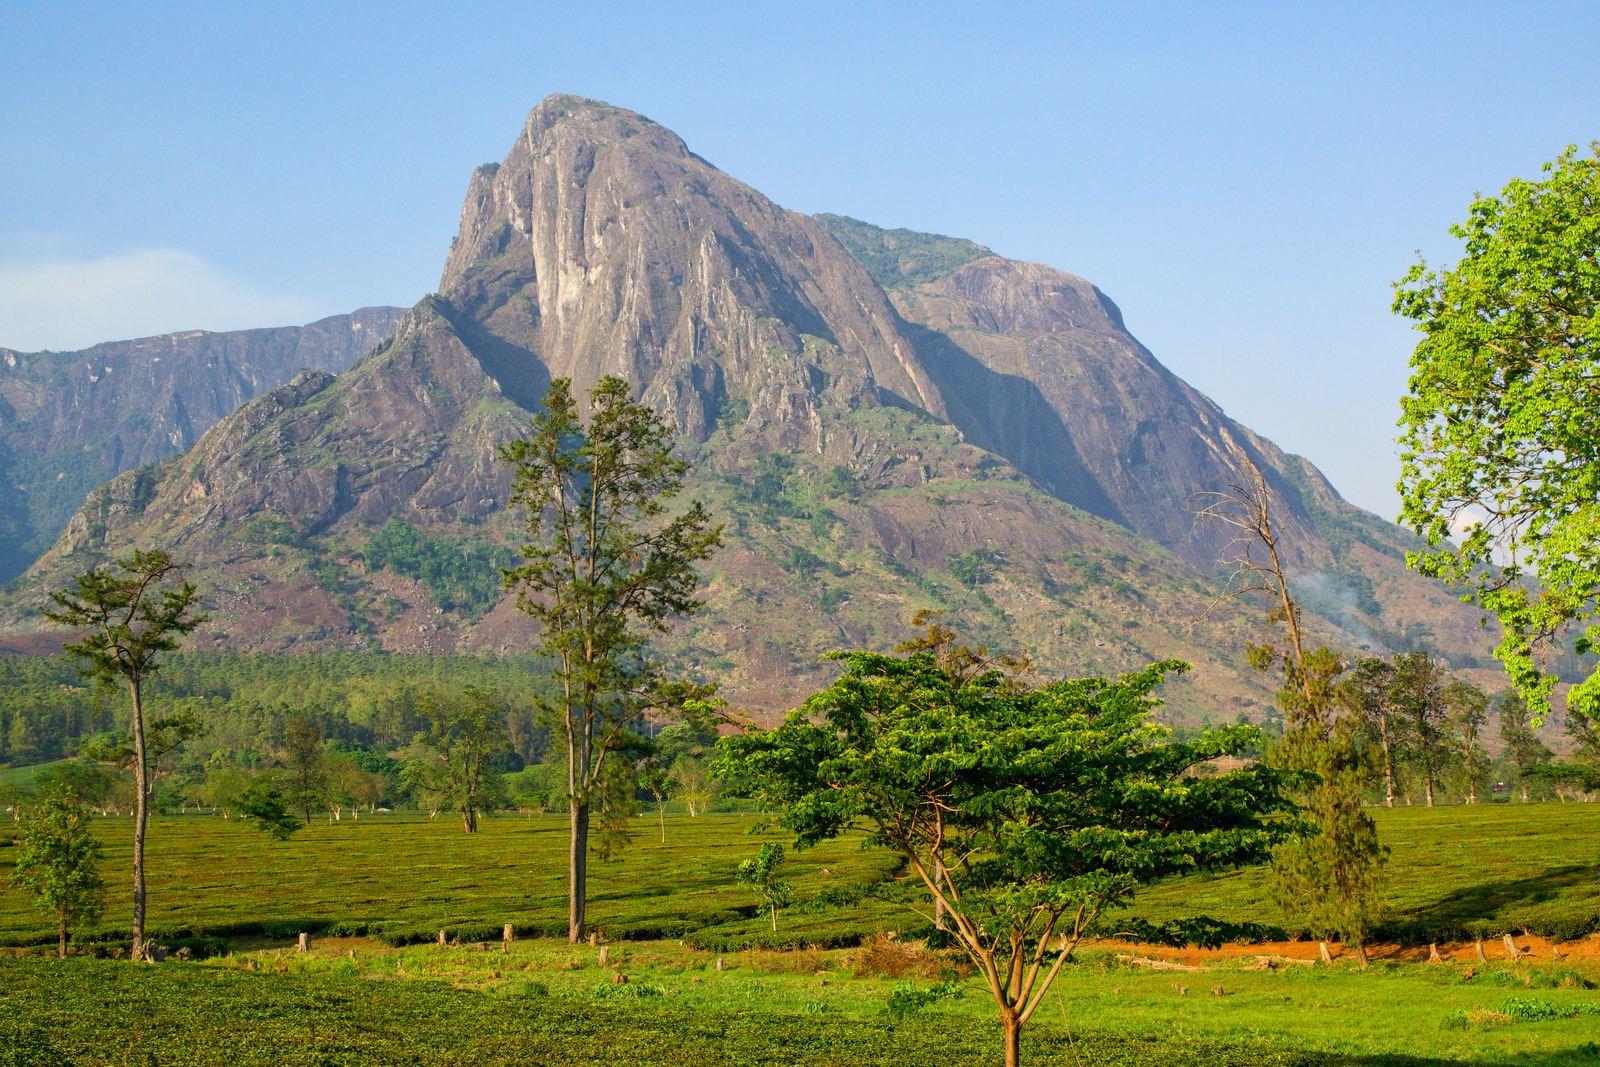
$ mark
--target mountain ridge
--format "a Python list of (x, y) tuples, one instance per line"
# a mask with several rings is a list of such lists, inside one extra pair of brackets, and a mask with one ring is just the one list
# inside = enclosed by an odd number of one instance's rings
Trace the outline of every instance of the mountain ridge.
[(517, 536), (493, 446), (525, 429), (546, 383), (560, 375), (582, 390), (605, 373), (620, 374), (681, 433), (695, 493), (729, 522), (728, 546), (707, 566), (707, 613), (680, 625), (662, 647), (680, 666), (721, 676), (736, 699), (759, 712), (783, 710), (830, 673), (819, 654), (837, 646), (893, 643), (916, 609), (942, 608), (994, 647), (1027, 647), (1048, 670), (1123, 670), (1151, 658), (1191, 658), (1200, 667), (1173, 691), (1179, 718), (1261, 713), (1269, 685), (1242, 665), (1251, 623), (1235, 606), (1210, 611), (1223, 586), (1215, 567), (1228, 537), (1193, 517), (1241, 455), (1261, 466), (1274, 487), (1298, 580), (1316, 595), (1314, 630), (1348, 647), (1405, 639), (1393, 618), (1426, 619), (1435, 645), (1464, 661), (1477, 655), (1476, 617), (1403, 567), (1404, 533), (1345, 502), (1310, 462), (1286, 455), (1171, 373), (1126, 330), (1117, 306), (1089, 282), (1054, 268), (1008, 260), (973, 242), (787, 211), (704, 161), (665, 128), (621, 108), (559, 95), (533, 109), (503, 161), (474, 169), (438, 291), (405, 314), (391, 337), (337, 379), (306, 376), (250, 402), (140, 484), (132, 471), (107, 483), (21, 581), (4, 614), (11, 629), (26, 628), (44, 590), (75, 568), (135, 542), (163, 544), (194, 561), (219, 621), (199, 642), (280, 648), (362, 645), (402, 650), (502, 650), (526, 644), (529, 624), (504, 598), (462, 607), (371, 550), (376, 529), (401, 530), (426, 552), (487, 564)]

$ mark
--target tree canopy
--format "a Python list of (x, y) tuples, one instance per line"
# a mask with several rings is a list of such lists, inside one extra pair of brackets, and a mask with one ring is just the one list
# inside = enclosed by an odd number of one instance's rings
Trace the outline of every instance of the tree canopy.
[(1280, 835), (1274, 817), (1288, 810), (1280, 772), (1257, 763), (1209, 776), (1195, 773), (1207, 760), (1242, 753), (1261, 740), (1253, 726), (1220, 727), (1179, 743), (1151, 719), (1158, 684), (1187, 666), (1170, 660), (1118, 678), (1083, 678), (1029, 688), (1006, 672), (955, 673), (926, 651), (901, 657), (856, 651), (839, 655), (846, 673), (771, 731), (736, 735), (723, 740), (723, 772), (771, 806), (802, 847), (865, 825), (875, 842), (901, 853), (944, 915), (946, 928), (979, 970), (996, 1000), (1006, 1037), (1008, 1063), (1017, 1062), (1017, 1036), (1077, 943), (1107, 910), (1128, 901), (1138, 886), (1167, 875), (1260, 862)]
[[(1465, 586), (1468, 598), (1499, 618), (1504, 634), (1496, 652), (1538, 719), (1547, 713), (1557, 679), (1544, 671), (1539, 654), (1574, 625), (1580, 626), (1580, 653), (1600, 642), (1600, 377), (1600, 147), (1585, 155), (1570, 147), (1535, 180), (1515, 179), (1497, 196), (1478, 196), (1466, 220), (1449, 230), (1464, 246), (1456, 266), (1438, 271), (1419, 261), (1397, 284), (1394, 308), (1421, 330), (1400, 420), (1402, 519), (1426, 539), (1429, 547), (1410, 556), (1418, 571)], [(1589, 716), (1600, 710), (1599, 667), (1567, 697), (1570, 709)]]

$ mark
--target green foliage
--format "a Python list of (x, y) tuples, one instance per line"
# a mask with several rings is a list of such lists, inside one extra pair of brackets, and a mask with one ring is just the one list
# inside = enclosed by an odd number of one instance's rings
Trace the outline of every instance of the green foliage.
[(475, 688), (456, 693), (433, 693), (425, 696), (423, 706), (429, 727), (416, 738), (404, 771), (420, 793), (460, 814), (465, 832), (476, 832), (481, 812), (497, 806), (505, 799), (501, 779), (490, 763), (509, 746), (506, 732), (507, 706), (492, 694)]
[(687, 463), (674, 454), (670, 427), (649, 407), (631, 399), (627, 382), (607, 375), (589, 391), (589, 419), (582, 421), (567, 378), (552, 381), (530, 436), (501, 446), (500, 457), (512, 467), (512, 501), (522, 512), (527, 540), (522, 550), (525, 562), (504, 572), (505, 584), (516, 591), (518, 607), (539, 621), (539, 645), (551, 664), (552, 696), (543, 706), (551, 721), (559, 724), (568, 764), (567, 796), (573, 813), (571, 938), (582, 937), (590, 809), (596, 805), (611, 823), (632, 801), (631, 781), (622, 781), (623, 762), (610, 758), (638, 746), (635, 719), (662, 676), (647, 647), (648, 636), (665, 632), (670, 620), (697, 611), (697, 569), (721, 543), (721, 532), (698, 501), (669, 517), (666, 507), (682, 489)]
[(736, 882), (741, 886), (752, 888), (760, 893), (763, 904), (769, 912), (773, 932), (777, 932), (777, 913), (779, 909), (787, 907), (792, 900), (793, 894), (792, 884), (780, 877), (785, 858), (783, 845), (775, 842), (769, 842), (760, 846), (756, 856), (742, 861), (736, 871)]
[(45, 792), (41, 798), (22, 807), (18, 822), (18, 849), (12, 874), (12, 884), (32, 895), (35, 905), (53, 916), (58, 926), (60, 954), (64, 957), (72, 927), (96, 922), (104, 910), (105, 886), (97, 865), (104, 848), (89, 832), (89, 816), (80, 798), (66, 786), (58, 784)]
[(286, 795), (282, 780), (277, 775), (261, 775), (250, 781), (231, 801), (232, 810), (275, 840), (286, 840), (304, 825), (291, 811), (289, 799)]
[(987, 248), (967, 240), (903, 229), (885, 229), (845, 216), (825, 214), (816, 216), (857, 260), (863, 264), (878, 284), (888, 288), (907, 288), (945, 278), (969, 262), (991, 254)]
[(1258, 862), (1279, 835), (1271, 820), (1285, 809), (1281, 776), (1262, 764), (1193, 779), (1185, 772), (1257, 741), (1253, 727), (1207, 731), (1192, 741), (1176, 742), (1150, 721), (1154, 691), (1164, 676), (1187, 668), (1169, 661), (1117, 679), (1081, 678), (1030, 689), (1001, 671), (954, 672), (926, 651), (900, 657), (857, 652), (838, 655), (846, 674), (772, 730), (723, 739), (723, 773), (759, 796), (804, 847), (837, 836), (858, 823), (868, 826), (873, 841), (900, 853), (943, 911), (951, 937), (989, 981), (1011, 1047), (1065, 960), (1105, 910), (1128, 902), (1138, 886), (1177, 873)]
[(948, 558), (947, 565), (950, 573), (960, 582), (970, 588), (976, 588), (992, 579), (997, 565), (1003, 562), (1003, 557), (998, 553), (986, 550), (974, 549), (951, 554)]
[[(1569, 147), (1537, 180), (1513, 179), (1498, 196), (1481, 196), (1471, 204), (1468, 218), (1449, 231), (1465, 245), (1456, 266), (1438, 272), (1419, 262), (1396, 284), (1395, 312), (1415, 322), (1422, 335), (1411, 360), (1411, 379), (1401, 407), (1402, 518), (1427, 540), (1429, 548), (1407, 557), (1418, 571), (1466, 587), (1466, 598), (1498, 617), (1504, 634), (1496, 651), (1539, 722), (1547, 712), (1556, 680), (1541, 669), (1538, 651), (1571, 625), (1582, 627), (1583, 652), (1600, 640), (1600, 540), (1600, 239), (1600, 149), (1588, 157)], [(1568, 707), (1583, 715), (1600, 714), (1600, 667), (1568, 695)], [(1458, 545), (1450, 541), (1470, 524)]]
[(909, 980), (898, 983), (891, 990), (885, 1002), (886, 1014), (899, 1021), (924, 1010), (943, 1000), (961, 998), (962, 991), (958, 980), (952, 979), (926, 987)]
[(361, 553), (368, 571), (387, 569), (423, 582), (441, 608), (473, 617), (483, 616), (497, 602), (502, 590), (501, 571), (515, 561), (514, 553), (481, 537), (435, 538), (399, 518), (392, 518), (371, 535)]

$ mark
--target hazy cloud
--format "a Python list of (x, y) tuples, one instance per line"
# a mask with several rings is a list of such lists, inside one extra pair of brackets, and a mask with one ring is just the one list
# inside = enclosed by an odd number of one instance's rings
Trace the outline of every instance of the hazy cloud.
[(188, 251), (151, 247), (91, 258), (52, 257), (29, 261), (0, 259), (0, 346), (25, 351), (48, 349), (75, 350), (100, 342), (192, 329), (222, 330), (302, 323), (315, 316), (308, 300), (298, 297), (267, 292)]

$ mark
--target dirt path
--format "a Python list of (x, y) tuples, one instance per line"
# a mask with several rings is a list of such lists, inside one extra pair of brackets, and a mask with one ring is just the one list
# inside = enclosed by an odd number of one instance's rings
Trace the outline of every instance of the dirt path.
[[(1115, 940), (1092, 942), (1093, 946), (1140, 957), (1191, 966), (1199, 966), (1255, 958), (1292, 963), (1310, 963), (1320, 959), (1317, 941), (1287, 941), (1246, 944), (1228, 943), (1215, 948), (1173, 947)], [(1520, 935), (1513, 939), (1521, 958), (1539, 962), (1555, 962), (1561, 959), (1584, 962), (1600, 961), (1600, 932), (1581, 939), (1557, 943), (1536, 936)], [(1368, 946), (1369, 959), (1428, 963), (1430, 947), (1384, 944)], [(1439, 956), (1446, 962), (1480, 963), (1477, 946), (1471, 941), (1438, 944)], [(1503, 938), (1482, 941), (1483, 958), (1489, 961), (1505, 961), (1512, 958)], [(1329, 948), (1335, 959), (1348, 955), (1340, 944), (1330, 943)]]

